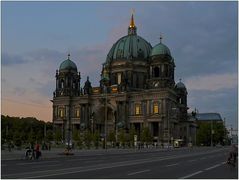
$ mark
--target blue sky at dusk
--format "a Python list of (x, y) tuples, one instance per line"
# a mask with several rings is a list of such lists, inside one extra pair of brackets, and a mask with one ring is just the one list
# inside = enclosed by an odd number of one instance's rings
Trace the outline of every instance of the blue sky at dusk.
[(67, 54), (71, 53), (71, 58), (77, 65), (82, 76), (81, 85), (83, 86), (88, 75), (93, 86), (98, 86), (102, 64), (106, 60), (106, 56), (113, 44), (120, 38), (126, 35), (131, 15), (131, 10), (135, 8), (135, 20), (138, 34), (154, 46), (159, 42), (160, 33), (163, 33), (163, 43), (168, 46), (175, 61), (175, 79), (177, 83), (181, 77), (188, 90), (188, 105), (192, 111), (195, 107), (201, 112), (219, 112), (224, 119), (225, 116), (227, 125), (237, 126), (238, 112), (238, 94), (238, 69), (237, 14), (237, 2), (2, 2), (2, 55), (1, 60), (2, 72), (1, 76), (2, 92), (2, 114), (25, 117), (33, 116), (46, 121), (52, 121), (52, 105), (50, 101), (55, 87), (55, 73), (61, 62), (67, 58)]

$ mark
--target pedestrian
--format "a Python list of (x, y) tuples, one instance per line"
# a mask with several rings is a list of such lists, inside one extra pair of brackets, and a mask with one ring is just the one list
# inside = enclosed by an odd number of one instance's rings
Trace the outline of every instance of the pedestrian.
[(39, 158), (41, 154), (40, 150), (40, 146), (37, 142), (35, 148), (36, 155), (36, 159), (38, 159)]
[(230, 150), (228, 160), (227, 158), (227, 163), (233, 163), (231, 164), (235, 165), (237, 156), (238, 156), (238, 147), (234, 144), (233, 144)]

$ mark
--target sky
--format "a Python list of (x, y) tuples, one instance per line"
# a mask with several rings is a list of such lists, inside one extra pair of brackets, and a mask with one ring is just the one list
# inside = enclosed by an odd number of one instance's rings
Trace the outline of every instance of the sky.
[(67, 59), (67, 54), (71, 53), (71, 60), (75, 62), (82, 76), (81, 85), (83, 86), (88, 75), (93, 86), (98, 86), (102, 64), (106, 61), (106, 56), (113, 44), (120, 38), (126, 35), (130, 20), (132, 8), (135, 12), (134, 16), (137, 29), (137, 34), (145, 39), (154, 47), (159, 41), (160, 34), (163, 35), (163, 43), (168, 46), (175, 61), (175, 81), (179, 82), (180, 77), (187, 88), (189, 113), (196, 107), (200, 113), (217, 112), (226, 120), (226, 126), (238, 127), (238, 35), (237, 2), (142, 2), (2, 2), (1, 22), (1, 112), (5, 115), (25, 117), (34, 117), (46, 121), (52, 121), (52, 105), (51, 101), (55, 87), (55, 73), (63, 60)]

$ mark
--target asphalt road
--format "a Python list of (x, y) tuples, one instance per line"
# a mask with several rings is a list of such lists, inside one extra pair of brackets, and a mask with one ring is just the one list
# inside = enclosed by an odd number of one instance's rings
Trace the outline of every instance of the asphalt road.
[(192, 150), (186, 149), (182, 149), (159, 151), (139, 152), (135, 151), (134, 153), (118, 153), (112, 154), (105, 152), (98, 153), (95, 155), (79, 155), (56, 157), (38, 160), (1, 160), (1, 177), (4, 179), (11, 179), (15, 178), (28, 179), (26, 178), (49, 179), (53, 178), (56, 179), (69, 179), (73, 178), (82, 179), (120, 179), (118, 178), (131, 179), (141, 178), (148, 179), (154, 178), (161, 179), (184, 179), (188, 178), (193, 179), (213, 179), (238, 179), (238, 168), (225, 163), (228, 153), (228, 148), (197, 148)]

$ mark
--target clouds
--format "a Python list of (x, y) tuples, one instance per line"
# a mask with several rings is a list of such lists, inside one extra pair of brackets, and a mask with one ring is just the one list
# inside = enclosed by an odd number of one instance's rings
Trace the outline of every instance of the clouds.
[(202, 90), (215, 91), (220, 90), (237, 88), (238, 84), (238, 80), (236, 72), (232, 74), (214, 74), (197, 76), (193, 76), (187, 79), (185, 82), (187, 84), (187, 88), (191, 90)]
[[(110, 2), (69, 2), (55, 3), (50, 2), (30, 3), (24, 2), (19, 9), (19, 2), (12, 6), (3, 5), (2, 58), (2, 97), (16, 100), (17, 102), (4, 102), (4, 110), (21, 105), (24, 102), (51, 107), (50, 99), (55, 88), (55, 71), (67, 57), (67, 53), (71, 54), (71, 60), (75, 62), (82, 76), (81, 83), (83, 87), (88, 75), (93, 86), (99, 86), (102, 63), (106, 61), (106, 56), (113, 44), (121, 37), (127, 35), (127, 29), (130, 21), (131, 9), (135, 8), (135, 19), (138, 35), (150, 42), (153, 46), (159, 42), (159, 34), (163, 34), (163, 43), (169, 47), (175, 60), (175, 80), (182, 78), (188, 90), (189, 107), (196, 107), (202, 112), (218, 112), (229, 119), (236, 119), (237, 105), (235, 98), (237, 94), (237, 55), (237, 2)], [(43, 107), (40, 117), (47, 113), (47, 120), (51, 120), (51, 111), (46, 112)], [(25, 110), (30, 105), (24, 104)]]
[(1, 56), (1, 64), (4, 66), (18, 65), (19, 64), (26, 63), (27, 61), (28, 60), (24, 59), (24, 57), (18, 55), (14, 55), (3, 52)]

